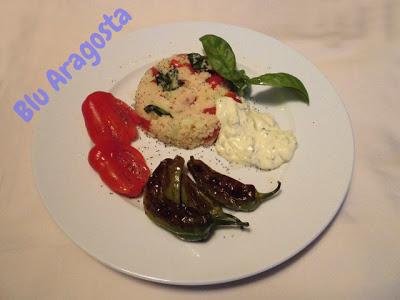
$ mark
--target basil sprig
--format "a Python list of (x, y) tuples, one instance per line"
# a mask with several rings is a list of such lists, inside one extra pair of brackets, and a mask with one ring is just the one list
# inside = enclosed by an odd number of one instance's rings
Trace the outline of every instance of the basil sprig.
[(145, 112), (148, 113), (154, 113), (160, 116), (166, 115), (171, 117), (172, 119), (173, 117), (170, 113), (163, 109), (158, 106), (154, 105), (147, 105), (144, 109)]
[(267, 73), (258, 77), (250, 78), (246, 75), (245, 71), (237, 69), (235, 54), (230, 46), (223, 38), (209, 34), (201, 37), (200, 39), (207, 57), (207, 59), (212, 68), (220, 75), (233, 83), (236, 88), (239, 95), (243, 95), (246, 88), (253, 84), (256, 85), (266, 85), (274, 87), (284, 87), (296, 89), (298, 91), (303, 95), (306, 102), (309, 103), (309, 97), (306, 89), (301, 81), (294, 76), (286, 73)]
[(213, 35), (206, 35), (200, 38), (209, 63), (216, 72), (220, 75), (234, 84), (237, 89), (239, 93), (242, 93), (248, 85), (247, 81), (250, 78), (246, 75), (244, 70), (237, 70), (236, 63), (236, 59), (233, 51), (229, 44), (223, 39), (217, 36)]

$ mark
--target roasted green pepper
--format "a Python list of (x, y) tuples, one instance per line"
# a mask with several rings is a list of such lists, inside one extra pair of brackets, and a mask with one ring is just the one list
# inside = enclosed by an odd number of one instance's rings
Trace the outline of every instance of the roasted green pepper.
[(244, 227), (250, 226), (248, 222), (243, 222), (234, 216), (226, 213), (223, 211), (219, 204), (213, 201), (205, 194), (204, 194), (187, 174), (183, 174), (181, 182), (182, 182), (181, 189), (181, 200), (184, 204), (193, 208), (200, 212), (205, 213), (210, 213), (214, 220), (216, 225), (236, 225)]
[(185, 188), (182, 189), (182, 176), (188, 176), (183, 174), (184, 166), (184, 159), (178, 156), (174, 159), (166, 159), (161, 162), (159, 166), (155, 169), (146, 186), (144, 196), (144, 206), (146, 215), (155, 223), (173, 234), (179, 238), (186, 241), (199, 241), (207, 239), (215, 225), (233, 225), (247, 226), (249, 225), (238, 220), (230, 223), (219, 221), (217, 217), (210, 212), (210, 206), (199, 202), (204, 200), (199, 197), (195, 198), (196, 194), (191, 187), (185, 183)]
[(253, 211), (264, 201), (270, 198), (280, 190), (281, 183), (278, 181), (277, 187), (272, 191), (268, 193), (259, 193), (253, 185), (244, 184), (230, 177), (219, 173), (210, 168), (210, 167), (200, 160), (196, 160), (192, 156), (187, 164), (189, 170), (196, 182), (200, 190), (207, 194), (211, 199), (230, 209), (238, 211)]

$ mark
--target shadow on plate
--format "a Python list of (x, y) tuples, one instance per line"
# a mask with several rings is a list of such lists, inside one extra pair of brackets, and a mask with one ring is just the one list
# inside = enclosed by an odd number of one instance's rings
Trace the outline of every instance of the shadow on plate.
[(277, 88), (273, 87), (275, 88), (270, 88), (257, 93), (250, 98), (255, 102), (261, 104), (265, 104), (271, 106), (276, 106), (285, 104), (289, 102), (298, 102), (309, 103), (306, 99), (303, 94), (296, 90), (291, 88)]
[(350, 189), (350, 186), (349, 186), (343, 201), (340, 207), (331, 221), (317, 237), (304, 248), (299, 252), (287, 260), (270, 269), (255, 275), (241, 279), (225, 283), (218, 284), (202, 285), (193, 286), (179, 285), (171, 285), (148, 281), (141, 279), (128, 276), (130, 275), (121, 274), (134, 280), (138, 280), (150, 286), (157, 286), (157, 288), (173, 289), (177, 289), (195, 292), (199, 291), (224, 289), (231, 288), (253, 283), (254, 282), (265, 279), (279, 272), (297, 261), (302, 257), (309, 251), (321, 240), (332, 225), (336, 219), (344, 204)]

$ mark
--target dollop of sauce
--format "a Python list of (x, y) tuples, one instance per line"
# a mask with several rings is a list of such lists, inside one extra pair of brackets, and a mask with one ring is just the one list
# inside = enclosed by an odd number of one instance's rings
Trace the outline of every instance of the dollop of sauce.
[(277, 168), (292, 159), (297, 145), (297, 141), (291, 130), (282, 130), (274, 119), (269, 114), (257, 112), (250, 109), (247, 103), (238, 103), (227, 97), (222, 97), (217, 100), (216, 105), (216, 115), (220, 122), (221, 127), (219, 135), (215, 145), (218, 154), (228, 160), (239, 164), (256, 166), (261, 169), (270, 170)]

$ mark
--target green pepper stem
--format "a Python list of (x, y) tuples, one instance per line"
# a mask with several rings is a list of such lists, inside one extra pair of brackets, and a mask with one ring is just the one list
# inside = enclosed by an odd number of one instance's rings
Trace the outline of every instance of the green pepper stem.
[(249, 225), (249, 223), (247, 222), (243, 222), (239, 219), (234, 216), (229, 214), (224, 213), (220, 215), (214, 217), (216, 222), (216, 225), (236, 225), (242, 227), (248, 227)]
[(281, 183), (280, 181), (276, 182), (278, 183), (277, 187), (272, 191), (267, 193), (263, 193), (257, 192), (256, 195), (256, 200), (261, 201), (259, 200), (264, 200), (272, 196), (277, 193), (280, 189), (281, 185)]

